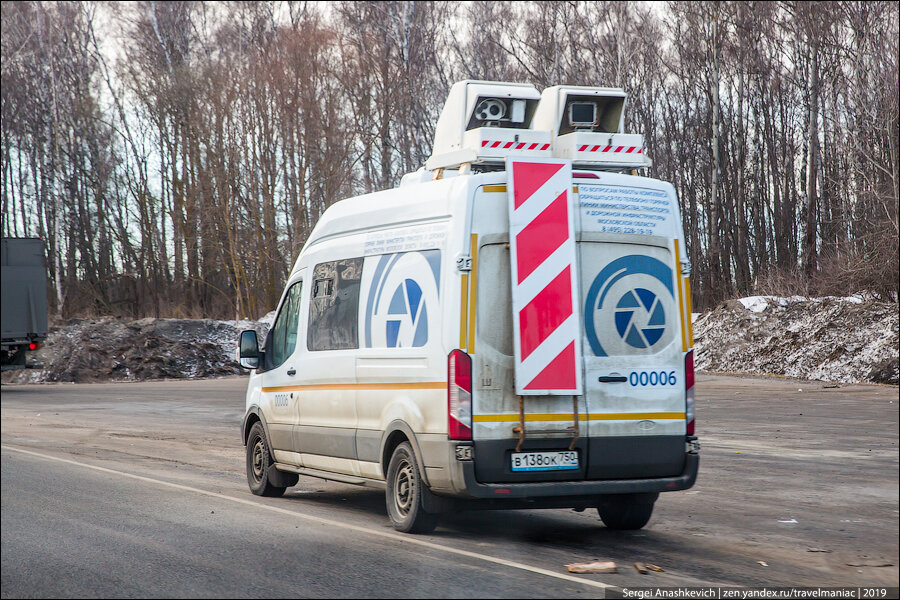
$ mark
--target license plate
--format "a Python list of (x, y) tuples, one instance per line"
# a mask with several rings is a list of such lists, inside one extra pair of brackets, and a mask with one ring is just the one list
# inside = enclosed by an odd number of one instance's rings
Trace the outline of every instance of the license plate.
[(577, 469), (579, 467), (577, 451), (556, 451), (554, 452), (537, 452), (515, 453), (511, 454), (511, 468), (513, 472), (524, 471), (545, 471)]

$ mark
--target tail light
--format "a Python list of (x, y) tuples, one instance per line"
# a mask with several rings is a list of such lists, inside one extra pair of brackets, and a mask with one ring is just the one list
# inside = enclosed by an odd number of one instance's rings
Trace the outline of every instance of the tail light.
[(36, 350), (40, 348), (40, 344), (36, 342), (31, 342), (28, 347), (29, 350)]
[(685, 380), (686, 422), (686, 431), (687, 435), (695, 435), (695, 399), (694, 386), (695, 382), (693, 349), (685, 355)]
[(448, 355), (448, 432), (450, 440), (472, 440), (471, 384), (472, 366), (471, 356), (456, 348)]

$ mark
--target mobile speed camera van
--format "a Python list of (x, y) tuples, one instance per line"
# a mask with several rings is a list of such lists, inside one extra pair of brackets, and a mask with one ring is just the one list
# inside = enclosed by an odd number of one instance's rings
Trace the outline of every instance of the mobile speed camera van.
[(385, 489), (388, 516), (398, 531), (430, 532), (441, 512), (463, 508), (597, 508), (604, 523), (614, 529), (638, 529), (648, 522), (659, 492), (689, 489), (695, 481), (699, 459), (694, 427), (693, 365), (689, 273), (676, 194), (671, 184), (637, 175), (649, 165), (641, 136), (623, 133), (626, 94), (620, 89), (556, 86), (539, 93), (532, 85), (473, 81), (454, 83), (437, 125), (433, 153), (423, 169), (405, 176), (398, 188), (339, 201), (323, 213), (291, 270), (272, 326), (261, 348), (253, 330), (241, 333), (237, 359), (251, 372), (242, 427), (249, 487), (257, 495), (278, 496), (305, 475)]

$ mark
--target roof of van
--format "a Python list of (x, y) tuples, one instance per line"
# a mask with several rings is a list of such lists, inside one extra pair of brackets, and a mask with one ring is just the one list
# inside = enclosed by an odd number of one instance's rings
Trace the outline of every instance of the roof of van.
[(313, 245), (335, 236), (419, 223), (450, 216), (454, 189), (468, 187), (470, 178), (460, 177), (409, 185), (354, 197), (339, 201), (332, 205), (323, 213), (304, 246), (304, 250)]
[[(334, 203), (322, 214), (304, 246), (301, 254), (313, 245), (335, 237), (408, 225), (413, 225), (450, 217), (453, 213), (454, 199), (459, 197), (458, 192), (482, 185), (506, 182), (506, 172), (496, 171), (409, 184), (386, 190), (349, 198)], [(597, 183), (655, 188), (669, 192), (674, 200), (675, 193), (671, 183), (652, 178), (607, 172), (596, 172), (598, 179), (575, 179), (575, 185)]]

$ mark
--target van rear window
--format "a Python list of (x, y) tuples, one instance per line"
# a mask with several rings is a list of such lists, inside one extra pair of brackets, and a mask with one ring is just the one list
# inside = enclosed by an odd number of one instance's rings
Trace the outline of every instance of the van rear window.
[(359, 347), (358, 323), (358, 305), (363, 262), (363, 258), (353, 258), (317, 264), (313, 274), (314, 288), (310, 302), (307, 347), (312, 351), (347, 349), (355, 349)]
[(513, 356), (513, 341), (511, 299), (510, 253), (508, 244), (492, 244), (481, 247), (478, 260), (477, 321), (480, 342), (487, 344), (496, 351), (508, 356)]

